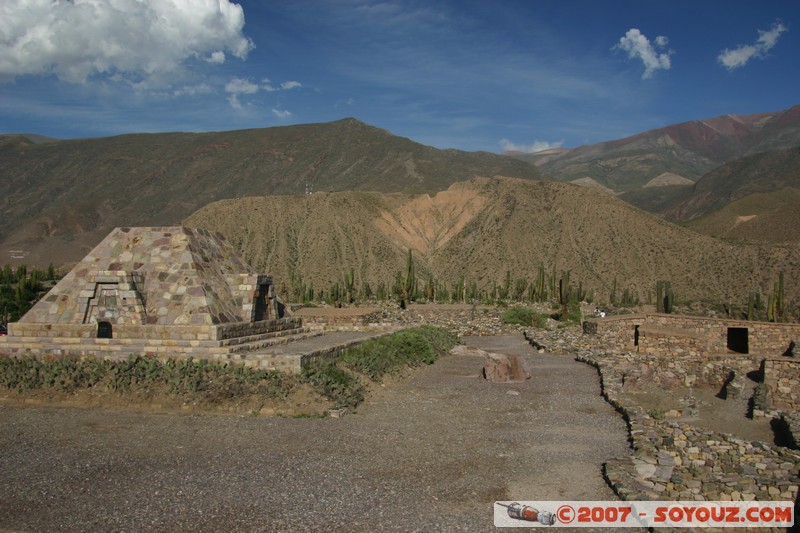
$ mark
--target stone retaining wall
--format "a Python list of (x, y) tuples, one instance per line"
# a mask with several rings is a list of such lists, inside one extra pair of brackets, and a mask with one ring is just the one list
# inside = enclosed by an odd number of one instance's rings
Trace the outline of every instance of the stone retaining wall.
[(315, 314), (314, 310), (310, 308), (306, 308), (296, 314), (302, 317), (305, 324), (310, 327), (322, 329), (326, 331), (362, 331), (370, 329), (380, 329), (391, 325), (383, 319), (383, 314), (381, 310), (372, 308), (361, 311), (356, 308), (352, 309), (353, 312), (344, 312), (337, 314), (335, 309), (326, 309), (324, 313)]
[(767, 394), (767, 408), (782, 411), (800, 411), (800, 361), (788, 358), (773, 358), (764, 360), (763, 369), (763, 380)]

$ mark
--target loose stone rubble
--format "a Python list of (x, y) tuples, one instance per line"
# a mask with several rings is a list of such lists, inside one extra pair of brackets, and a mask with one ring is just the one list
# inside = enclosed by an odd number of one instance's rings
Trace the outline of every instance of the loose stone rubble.
[[(602, 342), (590, 335), (582, 335), (578, 328), (547, 330), (526, 330), (526, 338), (541, 351), (569, 354), (597, 369), (601, 377), (602, 395), (627, 419), (632, 449), (630, 456), (607, 462), (605, 469), (606, 480), (623, 500), (796, 501), (800, 484), (800, 457), (793, 437), (800, 434), (800, 421), (795, 402), (800, 379), (794, 359), (741, 354), (720, 354), (702, 357), (688, 355), (684, 357), (666, 356), (655, 352), (643, 353), (606, 348)], [(756, 402), (755, 416), (771, 416), (786, 429), (793, 449), (759, 441), (751, 441), (697, 427), (674, 417), (696, 415), (695, 406), (689, 401), (682, 411), (658, 416), (631, 402), (622, 392), (646, 383), (667, 389), (675, 387), (722, 387), (731, 398), (744, 393), (744, 375), (760, 368), (768, 368), (763, 394), (771, 399)], [(768, 409), (777, 405), (784, 409)]]

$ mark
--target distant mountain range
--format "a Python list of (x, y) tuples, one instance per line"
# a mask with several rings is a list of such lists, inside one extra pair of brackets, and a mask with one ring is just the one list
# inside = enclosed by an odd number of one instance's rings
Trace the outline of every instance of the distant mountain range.
[(588, 177), (620, 194), (643, 187), (654, 178), (668, 172), (694, 182), (710, 171), (724, 164), (746, 156), (778, 149), (787, 149), (800, 145), (800, 104), (787, 110), (753, 115), (726, 115), (709, 119), (686, 122), (644, 132), (627, 138), (569, 149), (561, 149), (529, 154), (512, 153), (512, 155), (536, 165), (553, 178), (560, 181), (570, 181)]

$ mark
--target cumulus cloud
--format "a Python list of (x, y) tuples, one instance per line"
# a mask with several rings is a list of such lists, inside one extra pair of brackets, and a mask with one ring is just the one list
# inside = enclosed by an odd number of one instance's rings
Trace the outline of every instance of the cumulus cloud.
[(726, 49), (721, 52), (718, 57), (718, 61), (730, 71), (745, 65), (753, 58), (762, 58), (766, 55), (768, 51), (776, 45), (780, 35), (789, 30), (777, 20), (769, 31), (758, 30), (759, 36), (755, 44), (749, 45), (740, 45), (734, 49)]
[(504, 151), (509, 152), (534, 153), (556, 148), (560, 148), (563, 144), (564, 141), (560, 141), (553, 143), (545, 141), (540, 141), (536, 140), (532, 145), (524, 145), (516, 144), (507, 139), (503, 138), (499, 142)]
[(3, 0), (0, 4), (0, 80), (9, 81), (23, 75), (54, 75), (67, 82), (84, 83), (89, 77), (99, 74), (121, 77), (134, 83), (168, 84), (180, 76), (191, 59), (198, 59), (217, 64), (226, 60), (225, 52), (244, 60), (254, 45), (242, 32), (245, 21), (242, 7), (227, 0)]
[(290, 111), (285, 110), (281, 110), (273, 107), (272, 112), (276, 117), (281, 118), (288, 118), (292, 115)]
[(221, 64), (225, 62), (226, 57), (224, 52), (220, 51), (215, 51), (205, 60), (210, 63)]
[(622, 50), (628, 53), (628, 58), (641, 60), (645, 67), (645, 71), (642, 75), (643, 79), (651, 78), (654, 72), (659, 69), (668, 70), (671, 68), (670, 55), (674, 52), (665, 49), (668, 43), (667, 37), (663, 36), (657, 36), (653, 43), (636, 28), (631, 28), (626, 33), (613, 48)]

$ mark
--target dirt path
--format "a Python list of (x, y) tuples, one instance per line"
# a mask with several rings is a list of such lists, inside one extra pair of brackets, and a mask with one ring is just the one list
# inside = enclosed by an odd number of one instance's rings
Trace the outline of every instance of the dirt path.
[(483, 531), (492, 529), (492, 501), (499, 499), (539, 500), (556, 499), (614, 499), (601, 477), (601, 463), (627, 451), (625, 423), (600, 397), (596, 370), (565, 357), (535, 354), (520, 336), (469, 338), (466, 343), (486, 349), (524, 354), (534, 377), (523, 384), (489, 384), (478, 377), (483, 360), (475, 356), (449, 356), (380, 391), (356, 413), (338, 420), (194, 415), (167, 415), (107, 410), (0, 406), (0, 530), (51, 531), (115, 530), (120, 531)]

